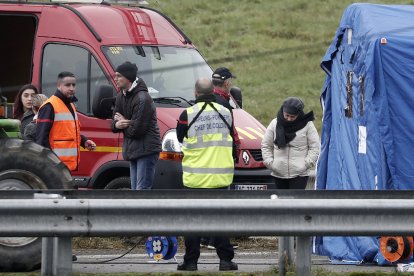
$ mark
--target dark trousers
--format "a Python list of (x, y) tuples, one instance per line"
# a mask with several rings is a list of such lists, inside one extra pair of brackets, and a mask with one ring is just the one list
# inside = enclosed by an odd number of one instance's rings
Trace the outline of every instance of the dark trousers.
[(306, 187), (309, 176), (305, 176), (303, 177), (298, 177), (287, 179), (286, 179), (274, 177), (273, 176), (276, 188), (277, 189), (300, 189), (304, 190)]
[[(184, 263), (197, 263), (198, 259), (200, 255), (200, 243), (201, 237), (197, 236), (185, 236), (185, 245), (186, 249), (184, 257)], [(220, 260), (231, 261), (234, 257), (234, 251), (233, 247), (230, 243), (229, 237), (214, 237), (214, 245), (216, 249), (217, 254)]]
[[(184, 263), (197, 263), (198, 259), (200, 255), (200, 246), (201, 236), (184, 236), (185, 244), (185, 248)], [(234, 257), (234, 249), (230, 242), (229, 237), (213, 237), (214, 243), (214, 247), (216, 248), (216, 252), (220, 260), (231, 261)], [(227, 187), (222, 188), (216, 188), (219, 189), (230, 189)]]

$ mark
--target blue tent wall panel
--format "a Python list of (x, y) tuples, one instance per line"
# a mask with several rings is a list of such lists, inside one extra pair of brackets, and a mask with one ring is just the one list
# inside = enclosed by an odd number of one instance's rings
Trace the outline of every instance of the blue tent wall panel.
[[(321, 66), (327, 74), (321, 97), (324, 109), (321, 139), (321, 152), (317, 167), (317, 189), (348, 190), (399, 189), (414, 189), (414, 142), (409, 135), (414, 131), (414, 6), (400, 5), (352, 4), (345, 11), (333, 40), (321, 62)], [(316, 242), (316, 252), (328, 256), (335, 260), (373, 261), (378, 249), (378, 240), (373, 237), (317, 237)], [(346, 116), (345, 110), (351, 94), (347, 94), (347, 72), (353, 72), (352, 83), (352, 116)], [(360, 149), (359, 132), (361, 127), (366, 129), (366, 138), (365, 142), (366, 154)]]

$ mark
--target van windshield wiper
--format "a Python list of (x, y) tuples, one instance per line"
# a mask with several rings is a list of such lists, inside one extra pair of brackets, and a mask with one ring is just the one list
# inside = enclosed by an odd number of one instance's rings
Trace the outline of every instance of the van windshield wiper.
[(184, 102), (191, 106), (192, 105), (194, 105), (191, 102), (186, 99), (182, 97), (156, 97), (158, 98), (153, 98), (153, 101), (157, 103), (174, 104), (178, 106), (180, 106), (177, 104)]

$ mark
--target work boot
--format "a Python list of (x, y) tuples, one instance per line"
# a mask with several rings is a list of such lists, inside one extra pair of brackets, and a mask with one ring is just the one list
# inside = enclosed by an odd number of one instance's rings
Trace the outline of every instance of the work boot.
[(197, 267), (197, 263), (191, 263), (181, 262), (183, 263), (179, 264), (178, 263), (177, 270), (184, 271), (197, 271), (198, 269)]
[(234, 270), (238, 270), (238, 265), (234, 262), (230, 261), (220, 260), (219, 269), (221, 271), (227, 271)]
[(200, 248), (207, 248), (208, 246), (208, 241), (206, 241), (202, 239), (200, 242)]

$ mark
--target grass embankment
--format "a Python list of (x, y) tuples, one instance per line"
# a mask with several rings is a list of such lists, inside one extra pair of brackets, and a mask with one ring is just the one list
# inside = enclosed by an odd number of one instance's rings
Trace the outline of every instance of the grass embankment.
[[(319, 96), (324, 80), (324, 74), (319, 64), (336, 31), (342, 14), (345, 8), (354, 1), (346, 0), (341, 1), (333, 0), (237, 0), (230, 1), (214, 0), (147, 0), (151, 6), (162, 11), (175, 21), (193, 41), (212, 67), (227, 66), (238, 76), (233, 85), (243, 88), (244, 108), (266, 126), (275, 115), (285, 97), (293, 95), (301, 97), (305, 102), (307, 110), (314, 110), (317, 119), (315, 123), (320, 132), (322, 113), (319, 102)], [(74, 242), (74, 246), (80, 248), (123, 248), (118, 239), (108, 240), (82, 238)], [(315, 276), (336, 275), (410, 275), (399, 273), (352, 273), (342, 274), (318, 270), (311, 273)], [(396, 4), (414, 4), (414, 1), (399, 0), (387, 0), (385, 1), (363, 1), (373, 3)], [(2, 275), (39, 275), (39, 273), (15, 273)], [(248, 273), (229, 273), (225, 275), (252, 275)], [(119, 275), (129, 276), (146, 274), (124, 273)], [(275, 275), (275, 270), (270, 272), (256, 275)], [(77, 275), (110, 275), (108, 274), (73, 274)], [(218, 275), (204, 273), (198, 275)], [(175, 272), (169, 275), (180, 275)], [(287, 274), (293, 276), (294, 272)]]
[[(162, 11), (174, 20), (192, 40), (213, 68), (220, 66), (229, 67), (237, 76), (234, 85), (242, 88), (244, 99), (244, 109), (258, 119), (263, 125), (267, 126), (276, 114), (284, 98), (293, 95), (301, 97), (305, 103), (305, 111), (314, 110), (316, 117), (315, 124), (320, 132), (321, 126), (322, 112), (319, 101), (319, 97), (324, 81), (325, 74), (320, 68), (319, 64), (337, 29), (342, 13), (347, 6), (355, 1), (345, 0), (341, 1), (333, 0), (240, 0), (236, 1), (208, 0), (147, 0), (153, 7)], [(414, 4), (414, 1), (398, 0), (372, 1), (368, 0), (363, 2), (391, 4)]]
[[(321, 60), (335, 33), (344, 9), (355, 1), (319, 0), (242, 0), (234, 1), (210, 0), (206, 1), (196, 0), (147, 0), (151, 6), (162, 11), (174, 20), (192, 40), (213, 68), (220, 66), (227, 66), (238, 76), (233, 85), (242, 87), (244, 99), (244, 109), (250, 113), (266, 126), (274, 117), (284, 98), (293, 95), (301, 97), (305, 102), (307, 110), (314, 110), (316, 117), (315, 123), (320, 133), (321, 127), (322, 111), (320, 107), (319, 97), (325, 76), (319, 65)], [(394, 0), (384, 1), (363, 1), (371, 3), (396, 4), (414, 4), (414, 1)], [(373, 274), (361, 273), (354, 273), (346, 275), (404, 275), (399, 273), (389, 274), (377, 273)], [(313, 273), (313, 275), (341, 275), (320, 270)]]

